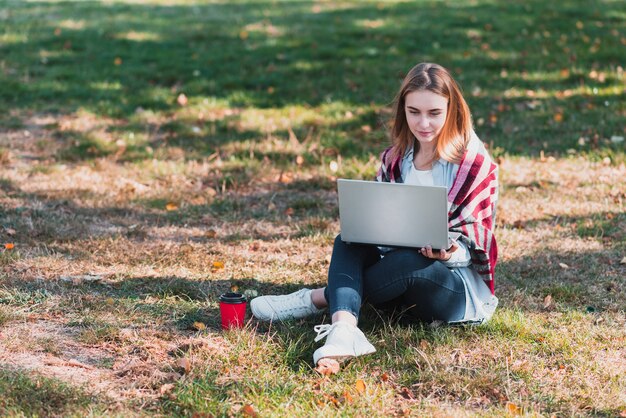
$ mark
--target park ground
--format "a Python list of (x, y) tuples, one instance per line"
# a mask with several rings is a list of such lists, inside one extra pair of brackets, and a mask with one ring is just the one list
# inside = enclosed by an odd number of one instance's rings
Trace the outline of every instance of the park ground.
[[(626, 43), (626, 12), (621, 1), (504, 2), (488, 1), (193, 1), (171, 0), (60, 2), (0, 2), (0, 415), (13, 416), (575, 416), (626, 417), (626, 176), (624, 50)], [(480, 327), (450, 327), (392, 321), (368, 305), (363, 308), (362, 328), (378, 352), (346, 363), (338, 375), (320, 375), (312, 366), (313, 326), (328, 320), (327, 316), (271, 325), (248, 320), (244, 329), (221, 332), (217, 296), (231, 288), (251, 294), (282, 293), (323, 284), (338, 226), (335, 178), (372, 178), (387, 137), (390, 104), (404, 73), (418, 61), (436, 61), (451, 69), (465, 92), (477, 131), (500, 166), (500, 195), (496, 233), (499, 247), (496, 289), (501, 304), (492, 321)]]

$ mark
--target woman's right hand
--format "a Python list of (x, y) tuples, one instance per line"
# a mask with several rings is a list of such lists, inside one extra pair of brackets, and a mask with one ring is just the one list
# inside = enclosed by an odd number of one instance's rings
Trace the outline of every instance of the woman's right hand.
[(458, 249), (458, 246), (454, 241), (452, 245), (448, 250), (443, 249), (439, 250), (433, 250), (431, 246), (427, 246), (420, 249), (420, 253), (426, 257), (429, 258), (441, 261), (446, 261), (450, 259), (453, 253)]

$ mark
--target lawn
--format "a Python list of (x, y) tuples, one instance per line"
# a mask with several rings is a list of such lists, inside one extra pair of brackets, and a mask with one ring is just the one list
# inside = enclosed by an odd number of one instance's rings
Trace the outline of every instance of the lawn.
[[(220, 1), (201, 0), (3, 1), (0, 11), (0, 415), (15, 416), (595, 416), (626, 416), (626, 121), (625, 82), (626, 13), (623, 1), (364, 1)], [(451, 69), (464, 90), (478, 133), (500, 165), (500, 196), (496, 234), (500, 250), (495, 289), (501, 304), (492, 321), (481, 327), (434, 327), (427, 324), (392, 322), (370, 306), (365, 306), (361, 326), (378, 353), (349, 362), (337, 376), (321, 376), (312, 368), (313, 326), (329, 319), (324, 317), (270, 325), (249, 320), (243, 330), (224, 332), (219, 329), (218, 295), (232, 288), (251, 294), (281, 293), (323, 284), (338, 226), (335, 178), (371, 178), (386, 144), (391, 101), (406, 70), (420, 61), (435, 61)]]

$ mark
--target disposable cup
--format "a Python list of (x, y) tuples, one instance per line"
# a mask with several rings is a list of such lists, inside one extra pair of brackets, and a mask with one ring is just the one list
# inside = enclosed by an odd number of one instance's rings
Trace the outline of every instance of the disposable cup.
[(222, 329), (241, 328), (244, 326), (247, 302), (244, 295), (239, 293), (230, 292), (222, 294), (219, 298)]

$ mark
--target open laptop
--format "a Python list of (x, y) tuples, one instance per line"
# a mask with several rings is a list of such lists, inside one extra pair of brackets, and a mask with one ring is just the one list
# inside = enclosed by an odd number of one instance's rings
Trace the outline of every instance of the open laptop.
[(448, 249), (451, 243), (448, 231), (448, 223), (447, 188), (440, 186), (420, 186), (395, 183), (341, 179), (337, 179), (341, 236), (343, 242), (373, 244), (381, 246), (420, 248), (429, 245), (434, 249)]

